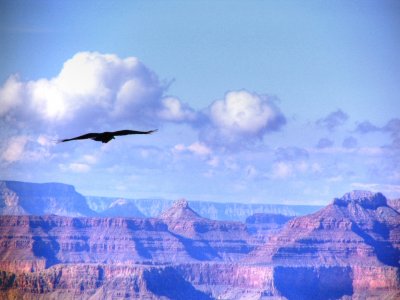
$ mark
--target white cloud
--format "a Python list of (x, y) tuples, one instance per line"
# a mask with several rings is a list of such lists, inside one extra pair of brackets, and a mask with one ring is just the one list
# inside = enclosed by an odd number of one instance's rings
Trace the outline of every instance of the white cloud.
[(265, 97), (245, 91), (232, 91), (227, 94), (223, 100), (218, 100), (213, 103), (210, 108), (210, 118), (213, 123), (217, 127), (230, 132), (241, 134), (249, 134), (256, 135), (260, 134), (270, 126), (273, 126), (279, 117), (279, 113)]
[(2, 87), (0, 87), (0, 116), (4, 116), (6, 114), (11, 110), (20, 105), (21, 100), (22, 96), (22, 84), (19, 80), (17, 76), (14, 75), (9, 77)]
[(296, 164), (296, 169), (301, 172), (304, 173), (308, 171), (309, 167), (308, 163), (304, 161), (301, 161)]
[(45, 135), (39, 135), (39, 136), (36, 140), (36, 142), (40, 145), (44, 147), (49, 147), (54, 146), (55, 142), (58, 139)]
[(26, 136), (17, 136), (9, 139), (9, 140), (5, 147), (2, 151), (1, 155), (1, 159), (6, 162), (9, 163), (15, 162), (21, 160), (23, 157), (25, 146), (26, 145), (28, 141), (28, 137)]
[(194, 121), (196, 117), (196, 113), (192, 109), (186, 105), (182, 104), (178, 99), (171, 97), (167, 97), (162, 100), (162, 106), (159, 112), (158, 111), (158, 116), (162, 119), (168, 121), (177, 122), (190, 121)]
[(182, 152), (186, 150), (188, 148), (183, 144), (178, 144), (174, 146), (173, 151), (178, 152)]
[(212, 152), (210, 148), (206, 145), (203, 143), (199, 142), (195, 142), (186, 147), (184, 144), (178, 144), (174, 146), (173, 151), (176, 152), (189, 152), (196, 155), (201, 156), (208, 156), (213, 153)]
[(285, 122), (285, 118), (277, 107), (265, 96), (260, 95), (242, 90), (240, 91), (232, 91), (227, 93), (224, 99), (213, 102), (205, 113), (206, 117), (206, 121), (203, 125), (203, 129), (201, 133), (201, 138), (210, 144), (215, 145), (227, 146), (232, 145), (236, 146), (242, 141), (250, 142), (261, 138), (267, 131), (279, 129)]
[(278, 162), (274, 164), (272, 170), (272, 178), (277, 179), (285, 179), (292, 176), (293, 174), (293, 168), (291, 164), (283, 162)]
[(60, 72), (56, 77), (49, 79), (44, 78), (26, 82), (22, 81), (16, 76), (11, 76), (0, 88), (0, 116), (6, 116), (7, 120), (19, 121), (31, 130), (45, 129), (49, 132), (63, 128), (75, 133), (94, 128), (107, 128), (107, 124), (142, 124), (146, 126), (155, 125), (162, 121), (182, 122), (194, 118), (195, 114), (188, 106), (183, 104), (177, 98), (163, 98), (167, 88), (161, 84), (156, 74), (150, 70), (136, 58), (130, 57), (123, 59), (115, 55), (92, 52), (80, 52), (65, 62)]
[(98, 159), (99, 158), (95, 155), (94, 155), (87, 154), (83, 156), (83, 160), (88, 164), (93, 164), (97, 163)]
[(215, 156), (216, 157), (213, 157), (207, 161), (207, 164), (210, 165), (210, 166), (215, 168), (219, 166), (220, 162), (220, 159), (219, 158)]
[(299, 174), (303, 175), (321, 172), (320, 166), (316, 163), (310, 164), (305, 161), (279, 161), (274, 163), (272, 167), (272, 173), (271, 177), (274, 179), (286, 179), (295, 176)]
[(54, 141), (50, 139), (50, 137), (43, 135), (36, 137), (25, 135), (19, 135), (4, 140), (2, 146), (0, 146), (0, 160), (8, 164), (9, 163), (22, 162), (20, 161), (28, 162), (44, 160), (44, 159), (49, 160), (53, 157), (50, 151), (51, 148), (55, 145)]
[(204, 144), (199, 142), (196, 142), (192, 144), (186, 148), (193, 153), (198, 155), (203, 156), (211, 154), (211, 149)]
[(61, 170), (65, 172), (70, 171), (74, 172), (75, 173), (85, 173), (90, 171), (91, 169), (91, 168), (88, 164), (80, 163), (72, 163), (68, 164), (60, 164), (59, 166)]

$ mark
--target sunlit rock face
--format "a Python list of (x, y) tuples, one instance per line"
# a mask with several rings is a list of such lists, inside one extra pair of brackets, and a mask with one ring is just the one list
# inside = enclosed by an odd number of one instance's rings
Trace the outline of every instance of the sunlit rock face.
[[(0, 216), (0, 298), (49, 299), (59, 298), (82, 299), (261, 299), (363, 299), (369, 297), (396, 299), (400, 296), (399, 261), (400, 221), (399, 213), (388, 205), (384, 195), (364, 192), (354, 192), (334, 200), (330, 205), (311, 215), (291, 219), (278, 215), (258, 215), (248, 218), (247, 223), (210, 220), (202, 217), (192, 209), (186, 200), (179, 200), (157, 218), (97, 217), (68, 217), (51, 215), (41, 216), (24, 215), (16, 216)], [(5, 190), (10, 203), (17, 203), (14, 193)], [(260, 225), (266, 227), (254, 233), (248, 227)]]

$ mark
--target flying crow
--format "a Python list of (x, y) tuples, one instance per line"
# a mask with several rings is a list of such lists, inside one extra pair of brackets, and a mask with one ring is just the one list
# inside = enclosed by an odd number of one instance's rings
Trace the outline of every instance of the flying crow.
[(95, 141), (100, 141), (103, 143), (107, 143), (113, 139), (115, 139), (115, 136), (120, 136), (134, 134), (150, 134), (158, 130), (156, 129), (157, 130), (143, 131), (127, 130), (123, 130), (112, 132), (93, 133), (89, 133), (76, 137), (73, 138), (60, 140), (60, 142), (65, 142), (75, 140), (91, 139)]

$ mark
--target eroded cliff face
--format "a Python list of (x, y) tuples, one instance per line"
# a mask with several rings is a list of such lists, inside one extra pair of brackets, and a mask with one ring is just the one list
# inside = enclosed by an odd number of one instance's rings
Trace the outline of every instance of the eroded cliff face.
[(12, 181), (0, 181), (0, 213), (3, 215), (22, 215), (27, 214), (34, 215), (55, 214), (69, 216), (94, 216), (97, 214), (89, 208), (84, 197), (80, 194), (76, 192), (74, 186), (58, 183), (45, 183), (41, 184)]
[(203, 218), (190, 208), (188, 202), (183, 199), (174, 203), (172, 207), (161, 214), (160, 217), (167, 225), (170, 232), (183, 238), (183, 243), (187, 245), (187, 248), (193, 257), (195, 257), (199, 260), (228, 261), (235, 261), (244, 257), (256, 247), (257, 241), (252, 238), (247, 231), (245, 224), (239, 222), (229, 221), (217, 221)]
[(44, 267), (49, 267), (56, 264), (95, 263), (143, 263), (147, 264), (176, 263), (199, 261), (233, 261), (242, 258), (255, 248), (254, 242), (246, 230), (245, 225), (238, 222), (231, 222), (215, 221), (202, 218), (187, 206), (187, 202), (178, 202), (158, 219), (130, 218), (81, 218), (63, 217), (54, 215), (40, 216), (3, 216), (0, 220), (0, 264), (3, 270), (14, 271), (21, 268), (25, 270), (38, 269), (38, 261), (45, 261)]
[[(381, 194), (354, 191), (336, 200), (325, 208), (313, 214), (307, 216), (296, 218), (288, 222), (281, 231), (271, 237), (267, 243), (257, 248), (245, 261), (256, 264), (270, 264), (277, 266), (275, 282), (277, 289), (289, 298), (299, 297), (299, 293), (310, 298), (322, 297), (326, 291), (331, 291), (331, 297), (336, 298), (339, 291), (344, 291), (343, 295), (375, 290), (398, 290), (400, 285), (399, 272), (400, 249), (399, 245), (400, 237), (400, 217), (399, 213), (387, 205), (385, 197)], [(292, 291), (288, 287), (296, 287)], [(306, 294), (307, 290), (313, 294)]]
[[(201, 217), (183, 200), (177, 202), (157, 218), (101, 218), (46, 216), (1, 216), (0, 223), (0, 298), (55, 299), (62, 295), (63, 299), (124, 299), (128, 298), (139, 299), (267, 299), (271, 297), (278, 299), (362, 299), (368, 296), (390, 299), (395, 299), (400, 296), (399, 261), (399, 213), (388, 206), (383, 195), (356, 192), (334, 200), (332, 204), (314, 214), (289, 220), (283, 228), (274, 232), (265, 243), (249, 234), (245, 224), (210, 220)], [(259, 215), (257, 222), (262, 223), (265, 218)]]
[(42, 296), (49, 298), (61, 295), (63, 299), (73, 298), (86, 299), (122, 299), (126, 298), (149, 299), (158, 299), (164, 297), (168, 299), (214, 299), (218, 297), (222, 299), (238, 299), (242, 297), (249, 299), (259, 299), (262, 294), (267, 295), (264, 291), (273, 289), (273, 269), (264, 267), (245, 267), (232, 264), (210, 263), (191, 264), (160, 266), (138, 265), (132, 266), (128, 265), (92, 264), (56, 265), (40, 272), (22, 273), (0, 272), (0, 295), (14, 295), (23, 296), (28, 299), (37, 299)]
[(28, 213), (19, 205), (19, 198), (17, 194), (12, 190), (8, 188), (5, 182), (0, 182), (0, 215), (24, 215)]

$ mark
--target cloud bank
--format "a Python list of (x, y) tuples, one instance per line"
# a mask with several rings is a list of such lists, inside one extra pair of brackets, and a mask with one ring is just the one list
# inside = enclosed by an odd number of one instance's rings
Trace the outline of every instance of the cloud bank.
[(132, 124), (148, 126), (155, 126), (164, 121), (173, 122), (182, 122), (194, 119), (194, 113), (189, 107), (173, 97), (165, 97), (166, 86), (162, 84), (155, 73), (148, 68), (135, 57), (130, 57), (123, 59), (115, 55), (92, 52), (80, 52), (65, 62), (60, 72), (56, 77), (49, 79), (40, 79), (26, 82), (21, 81), (17, 75), (10, 76), (0, 89), (0, 117), (26, 128), (39, 127), (52, 128), (56, 130), (60, 128), (67, 128), (73, 131), (82, 131), (94, 128), (106, 128), (108, 123), (119, 124)]
[(89, 131), (117, 130), (114, 127), (131, 126), (140, 129), (146, 129), (168, 123), (188, 123), (199, 133), (199, 141), (210, 147), (223, 147), (227, 148), (253, 142), (262, 139), (266, 132), (278, 130), (286, 123), (286, 119), (274, 102), (266, 96), (242, 90), (228, 92), (223, 99), (213, 101), (207, 109), (196, 111), (178, 99), (167, 95), (167, 85), (163, 84), (155, 73), (134, 57), (122, 58), (112, 54), (103, 54), (95, 52), (79, 52), (64, 63), (58, 75), (51, 79), (42, 78), (37, 80), (23, 81), (16, 75), (10, 76), (0, 89), (0, 116), (9, 127), (18, 127), (28, 134), (43, 133), (51, 135), (73, 135)]

